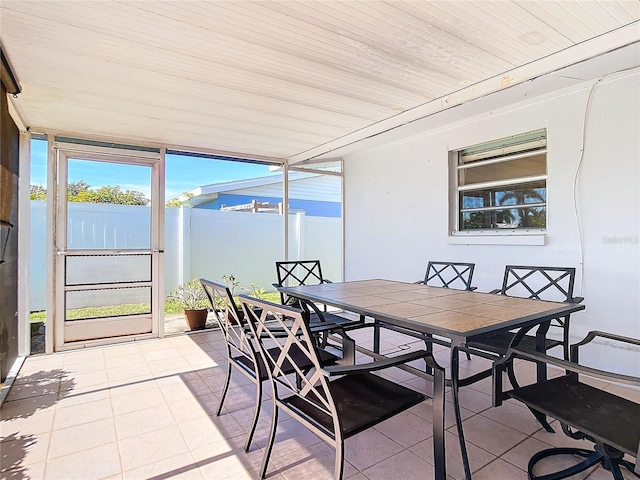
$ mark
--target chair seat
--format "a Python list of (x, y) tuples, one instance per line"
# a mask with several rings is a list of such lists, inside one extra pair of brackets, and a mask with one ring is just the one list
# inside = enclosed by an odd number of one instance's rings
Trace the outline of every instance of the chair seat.
[(537, 410), (558, 420), (622, 452), (635, 456), (640, 442), (640, 404), (580, 382), (571, 376), (567, 375), (513, 390), (508, 395), (528, 405), (534, 405)]
[[(299, 367), (304, 370), (312, 367), (312, 364), (307, 355), (296, 345), (292, 345), (290, 352), (291, 356)], [(246, 371), (250, 373), (255, 372), (252, 360), (248, 356), (240, 355), (232, 358), (233, 361)], [(321, 361), (323, 365), (330, 365), (336, 363), (338, 357), (322, 349), (317, 349)], [(260, 381), (268, 380), (268, 373), (261, 356), (257, 355), (257, 361)], [(288, 374), (296, 371), (290, 361), (286, 360), (283, 364), (283, 371)], [(269, 354), (273, 357), (279, 354), (281, 351), (277, 346), (268, 350)]]
[(318, 315), (313, 313), (310, 314), (310, 322), (309, 324), (312, 330), (315, 327), (322, 326), (323, 324), (332, 323), (337, 325), (343, 328), (343, 330), (352, 327), (357, 327), (362, 325), (362, 320), (355, 320), (343, 317), (339, 315), (323, 312), (322, 314), (324, 321), (320, 319)]
[[(425, 400), (427, 396), (371, 373), (364, 373), (345, 376), (329, 383), (341, 419), (344, 438), (352, 436)], [(305, 417), (312, 418), (320, 428), (331, 436), (334, 428), (332, 417), (298, 396), (293, 396), (281, 400), (294, 410), (303, 412)]]
[[(501, 356), (505, 356), (510, 345), (516, 334), (511, 332), (503, 332), (497, 334), (487, 335), (476, 337), (471, 341), (467, 343), (467, 346), (476, 349), (495, 353)], [(526, 334), (521, 340), (517, 347), (519, 349), (536, 351), (536, 338)], [(545, 339), (545, 351), (563, 344), (562, 340)]]

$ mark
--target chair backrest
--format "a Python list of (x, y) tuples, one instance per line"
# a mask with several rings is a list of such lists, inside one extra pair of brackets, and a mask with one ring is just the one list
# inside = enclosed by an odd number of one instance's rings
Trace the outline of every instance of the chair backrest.
[[(282, 286), (292, 286), (315, 285), (320, 284), (325, 282), (322, 273), (320, 262), (319, 260), (299, 260), (295, 261), (282, 261), (276, 262), (277, 285)], [(289, 304), (289, 299), (287, 295), (280, 293), (282, 304)]]
[(205, 279), (200, 279), (201, 282), (227, 344), (227, 351), (229, 358), (234, 358), (239, 356), (243, 356), (249, 359), (255, 366), (257, 353), (253, 345), (247, 336), (247, 326), (244, 316), (244, 312), (238, 308), (234, 300), (228, 287)]
[(473, 290), (472, 281), (475, 263), (451, 262), (441, 262), (429, 261), (423, 282), (425, 285), (466, 290)]
[(572, 267), (551, 267), (507, 265), (505, 269), (502, 287), (500, 293), (510, 296), (562, 302), (572, 301), (576, 269)]
[(301, 415), (315, 418), (319, 416), (327, 419), (327, 424), (335, 427), (338, 420), (337, 412), (327, 378), (320, 372), (321, 363), (309, 325), (309, 312), (283, 305), (279, 305), (240, 294), (240, 299), (245, 316), (253, 335), (257, 342), (272, 383), (274, 399), (297, 397), (305, 407), (306, 413), (301, 411)]

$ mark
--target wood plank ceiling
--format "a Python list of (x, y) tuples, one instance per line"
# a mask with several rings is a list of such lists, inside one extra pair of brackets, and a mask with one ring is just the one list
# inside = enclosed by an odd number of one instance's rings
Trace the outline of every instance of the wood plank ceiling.
[(529, 63), (536, 62), (604, 34), (634, 25), (640, 18), (640, 4), (637, 0), (587, 1), (217, 1), (59, 1), (3, 0), (1, 6), (1, 44), (24, 91), (13, 102), (25, 124), (33, 131), (57, 131), (82, 136), (111, 138), (132, 142), (153, 142), (173, 147), (224, 153), (240, 157), (283, 159), (293, 157), (305, 159), (304, 153), (407, 111)]

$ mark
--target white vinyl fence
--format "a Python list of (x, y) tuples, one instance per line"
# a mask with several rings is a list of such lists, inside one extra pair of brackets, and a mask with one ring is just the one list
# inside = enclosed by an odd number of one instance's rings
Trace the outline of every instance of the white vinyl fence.
[[(273, 213), (254, 213), (197, 209), (182, 207), (165, 209), (165, 295), (180, 284), (196, 277), (222, 282), (223, 275), (234, 275), (243, 287), (254, 284), (268, 291), (274, 291), (272, 284), (276, 281), (275, 262), (284, 259), (283, 220), (281, 216)], [(101, 204), (69, 203), (69, 249), (102, 249), (149, 248), (150, 207)], [(296, 213), (289, 217), (289, 259), (321, 259), (324, 276), (334, 281), (342, 280), (342, 223), (340, 218), (314, 217)], [(45, 309), (46, 288), (45, 281), (46, 247), (46, 203), (39, 201), (31, 201), (30, 285), (29, 304), (31, 312)]]

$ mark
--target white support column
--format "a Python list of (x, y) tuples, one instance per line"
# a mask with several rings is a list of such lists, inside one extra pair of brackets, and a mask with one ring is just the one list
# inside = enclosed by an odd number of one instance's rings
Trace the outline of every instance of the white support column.
[(31, 134), (27, 132), (21, 132), (19, 140), (19, 159), (18, 216), (18, 306), (18, 356), (26, 356), (30, 354), (31, 344), (31, 333), (29, 317), (29, 300), (30, 238), (30, 148)]
[(288, 196), (289, 184), (288, 186), (289, 180), (288, 174), (289, 164), (286, 160), (283, 165), (283, 203), (282, 210), (283, 222), (284, 240), (283, 244), (284, 252), (284, 261), (289, 260), (289, 194)]
[(56, 293), (57, 289), (56, 280), (56, 265), (57, 261), (56, 246), (57, 202), (56, 203), (57, 191), (57, 172), (56, 151), (54, 145), (54, 136), (50, 133), (47, 137), (48, 144), (47, 155), (47, 189), (46, 212), (46, 287), (47, 294), (46, 296), (45, 353), (54, 353), (54, 342), (56, 334), (56, 329), (63, 333), (63, 324), (59, 329), (57, 323), (64, 323), (64, 318), (56, 320)]

